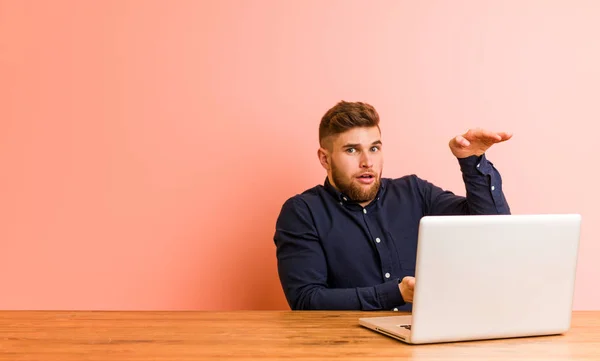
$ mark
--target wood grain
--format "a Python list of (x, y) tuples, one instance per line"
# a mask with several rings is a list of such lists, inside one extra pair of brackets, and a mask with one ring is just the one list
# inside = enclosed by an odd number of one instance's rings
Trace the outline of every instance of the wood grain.
[[(574, 312), (572, 329), (566, 335), (414, 346), (408, 345), (358, 326), (358, 318), (375, 314), (360, 312), (336, 312), (248, 311), (226, 312), (190, 311), (168, 312), (102, 312), (1, 311), (0, 316), (0, 360), (47, 360), (51, 361), (90, 360), (212, 360), (281, 359), (312, 360), (332, 358), (347, 360), (575, 360), (600, 360), (600, 312)], [(392, 312), (382, 312), (375, 315), (398, 315)]]

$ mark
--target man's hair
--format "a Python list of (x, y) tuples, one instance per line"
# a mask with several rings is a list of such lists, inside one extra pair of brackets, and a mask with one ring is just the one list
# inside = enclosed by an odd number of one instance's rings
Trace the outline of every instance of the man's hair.
[(321, 147), (325, 147), (324, 140), (330, 136), (343, 133), (353, 128), (360, 127), (370, 127), (377, 126), (379, 129), (379, 116), (374, 107), (366, 103), (360, 102), (347, 102), (342, 100), (333, 107), (327, 111), (321, 120), (319, 128), (319, 142)]

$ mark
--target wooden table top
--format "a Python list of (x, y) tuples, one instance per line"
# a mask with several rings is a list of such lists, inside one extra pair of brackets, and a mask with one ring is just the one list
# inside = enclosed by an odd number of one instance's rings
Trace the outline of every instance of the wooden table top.
[(244, 311), (222, 312), (198, 311), (133, 312), (65, 311), (0, 311), (0, 360), (58, 360), (62, 361), (77, 360), (207, 360), (282, 359), (313, 360), (335, 358), (346, 360), (542, 360), (600, 360), (600, 311), (573, 312), (572, 329), (566, 335), (428, 345), (408, 345), (359, 326), (358, 317), (400, 315), (393, 312), (366, 313), (362, 312), (299, 311)]

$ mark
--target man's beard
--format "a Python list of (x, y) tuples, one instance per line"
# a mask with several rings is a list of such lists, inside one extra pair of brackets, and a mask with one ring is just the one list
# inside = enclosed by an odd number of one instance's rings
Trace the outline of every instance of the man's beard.
[(354, 177), (348, 180), (345, 179), (343, 174), (341, 174), (336, 166), (332, 165), (332, 178), (339, 191), (346, 195), (352, 200), (358, 203), (372, 201), (377, 194), (380, 184), (380, 174), (375, 174), (375, 181), (367, 188), (366, 188), (358, 183), (353, 182)]

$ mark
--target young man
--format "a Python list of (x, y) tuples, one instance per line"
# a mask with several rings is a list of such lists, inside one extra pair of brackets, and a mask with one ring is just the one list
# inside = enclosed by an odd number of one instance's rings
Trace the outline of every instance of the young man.
[(378, 114), (372, 106), (361, 102), (341, 102), (329, 109), (320, 122), (318, 159), (328, 174), (323, 186), (319, 185), (289, 199), (285, 203), (278, 218), (274, 237), (280, 281), (290, 307), (295, 310), (411, 310), (413, 293), (419, 219), (425, 215), (488, 214), (511, 214), (503, 193), (501, 176), (485, 156), (486, 150), (494, 144), (510, 139), (512, 135), (476, 129), (450, 139), (449, 147), (458, 160), (466, 188), (466, 197), (457, 196), (413, 175), (395, 179), (382, 178), (383, 156)]

